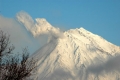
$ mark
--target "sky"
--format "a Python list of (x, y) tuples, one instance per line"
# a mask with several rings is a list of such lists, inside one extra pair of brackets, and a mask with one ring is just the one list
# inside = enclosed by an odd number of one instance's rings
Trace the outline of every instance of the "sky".
[(21, 11), (24, 11), (28, 13), (33, 19), (38, 18), (44, 18), (51, 24), (56, 27), (59, 27), (65, 30), (73, 29), (82, 27), (91, 32), (95, 34), (97, 34), (101, 36), (105, 39), (112, 43), (117, 45), (120, 46), (120, 8), (120, 0), (0, 0), (0, 15), (1, 15), (7, 18), (15, 18), (16, 14)]

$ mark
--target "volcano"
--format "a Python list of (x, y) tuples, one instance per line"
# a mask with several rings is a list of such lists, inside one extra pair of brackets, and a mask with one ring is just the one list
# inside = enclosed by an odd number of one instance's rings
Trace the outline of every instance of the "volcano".
[(46, 19), (42, 18), (38, 18), (34, 20), (33, 20), (31, 16), (24, 12), (21, 12), (17, 14), (17, 20), (25, 26), (28, 31), (32, 34), (34, 39), (37, 37), (40, 37), (40, 35), (47, 35), (48, 37), (48, 42), (34, 53), (32, 56), (33, 58), (38, 60), (37, 65), (37, 73), (35, 76), (35, 80), (120, 80), (120, 46), (117, 46), (109, 42), (100, 36), (93, 33), (83, 28), (72, 29), (63, 32), (58, 28), (53, 27), (50, 23), (48, 23)]
[[(38, 66), (37, 79), (40, 80), (119, 80), (119, 72), (110, 70), (111, 71), (107, 73), (104, 69), (107, 69), (104, 67), (102, 68), (99, 66), (103, 65), (108, 62), (108, 60), (120, 54), (120, 47), (113, 44), (107, 41), (101, 37), (88, 31), (81, 27), (82, 28), (76, 29), (71, 29), (67, 31), (63, 32), (64, 36), (63, 38), (55, 38), (38, 50), (33, 54), (33, 57), (38, 60)], [(93, 68), (90, 68), (92, 70), (89, 70), (89, 67), (91, 66), (93, 66)], [(96, 64), (97, 66), (99, 68), (96, 68)]]

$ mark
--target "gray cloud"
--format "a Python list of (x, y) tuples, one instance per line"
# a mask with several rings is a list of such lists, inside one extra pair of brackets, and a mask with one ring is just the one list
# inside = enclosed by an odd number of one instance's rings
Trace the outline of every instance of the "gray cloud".
[(5, 34), (6, 32), (9, 36), (10, 34), (10, 39), (11, 43), (15, 46), (16, 49), (15, 49), (17, 52), (22, 50), (21, 49), (28, 46), (28, 48), (30, 52), (34, 52), (37, 48), (39, 45), (37, 44), (39, 44), (27, 31), (24, 27), (25, 26), (23, 26), (17, 22), (14, 18), (8, 18), (1, 16), (0, 17), (0, 30), (3, 30)]
[(85, 73), (86, 77), (85, 75), (84, 80), (87, 80), (88, 77), (91, 73), (97, 76), (105, 74), (108, 74), (112, 72), (118, 72), (119, 74), (120, 70), (120, 55), (115, 56), (110, 58), (109, 57), (107, 61), (104, 61), (104, 63), (98, 64), (100, 63), (96, 64), (91, 64), (86, 70), (86, 75)]
[(34, 28), (34, 21), (31, 16), (27, 13), (23, 11), (19, 11), (21, 12), (17, 13), (16, 18), (17, 16), (17, 20), (25, 26), (28, 31), (30, 31), (33, 26)]

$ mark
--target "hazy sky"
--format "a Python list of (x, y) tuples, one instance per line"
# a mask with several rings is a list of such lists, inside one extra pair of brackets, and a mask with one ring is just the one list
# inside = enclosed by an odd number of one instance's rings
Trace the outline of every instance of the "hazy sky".
[(33, 19), (38, 18), (46, 18), (48, 22), (50, 22), (53, 26), (60, 27), (66, 30), (73, 28), (73, 29), (76, 28), (82, 27), (92, 32), (101, 36), (111, 42), (115, 44), (120, 46), (120, 0), (0, 0), (0, 15), (10, 18), (14, 18), (18, 12), (22, 10), (25, 11), (31, 15)]

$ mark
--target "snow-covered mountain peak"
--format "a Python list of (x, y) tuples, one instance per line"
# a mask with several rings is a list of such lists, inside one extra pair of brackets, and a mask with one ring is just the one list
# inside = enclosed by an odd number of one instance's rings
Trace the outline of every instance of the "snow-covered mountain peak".
[[(95, 63), (104, 63), (105, 59), (106, 61), (108, 57), (111, 57), (119, 53), (120, 53), (120, 49), (119, 47), (112, 44), (101, 37), (92, 33), (91, 32), (84, 29), (85, 28), (80, 28), (78, 29), (72, 29), (65, 32), (64, 33), (64, 39), (58, 39), (51, 41), (48, 43), (35, 53), (34, 57), (38, 58), (39, 60), (39, 69), (38, 74), (40, 75), (40, 79), (51, 80), (60, 80), (62, 79), (47, 79), (45, 78), (53, 75), (53, 74), (58, 76), (58, 74), (54, 73), (57, 69), (61, 69), (69, 72), (72, 76), (72, 78), (76, 77), (77, 78), (71, 80), (78, 80), (79, 76), (81, 76), (81, 78), (86, 75), (85, 72), (88, 66), (92, 64), (95, 65)], [(100, 80), (105, 80), (103, 76)], [(93, 77), (89, 80), (93, 80), (94, 79)], [(66, 78), (62, 80), (69, 80), (67, 79)], [(86, 80), (84, 79), (79, 79), (82, 80)]]
[(82, 27), (78, 28), (81, 30), (86, 30)]
[[(114, 50), (114, 48), (112, 47), (117, 46), (113, 44), (105, 40), (105, 39), (98, 35), (94, 34), (87, 30), (82, 27), (81, 28), (73, 29), (71, 29), (64, 33), (69, 37), (71, 37), (72, 40), (77, 39), (78, 39), (82, 42), (87, 45), (91, 45), (95, 47), (98, 47), (110, 53), (112, 53)], [(117, 47), (118, 48), (117, 51), (119, 51), (118, 45)]]
[(71, 29), (65, 32), (73, 33), (71, 34), (78, 33), (81, 34), (79, 33), (90, 34), (88, 35), (93, 34), (91, 32), (87, 30), (82, 27), (74, 29)]
[(83, 32), (89, 32), (87, 30), (82, 27), (81, 26), (78, 30), (82, 31)]
[[(111, 70), (111, 65), (113, 68), (115, 70), (114, 67), (119, 69), (120, 65), (120, 62), (118, 66), (118, 67), (115, 65), (117, 65), (119, 61), (119, 57), (117, 58), (117, 62), (113, 61), (108, 61), (108, 63), (105, 62), (110, 58), (119, 54), (120, 52), (120, 47), (117, 46), (107, 41), (103, 38), (97, 35), (90, 32), (83, 28), (75, 29), (71, 29), (63, 33), (59, 29), (52, 26), (47, 20), (43, 18), (39, 18), (35, 19), (35, 23), (34, 21), (31, 17), (31, 16), (24, 12), (21, 12), (17, 14), (17, 18), (19, 22), (23, 24), (26, 28), (26, 29), (32, 33), (34, 37), (39, 36), (42, 34), (46, 34), (51, 37), (50, 38), (49, 42), (38, 50), (33, 54), (33, 58), (38, 60), (38, 72), (37, 76), (38, 80), (120, 80), (119, 75), (116, 71), (113, 71), (112, 74), (113, 75), (104, 74), (106, 75), (101, 75), (100, 72), (108, 72), (108, 70)], [(96, 68), (96, 63), (99, 64)], [(92, 64), (92, 67), (88, 67), (91, 66)]]

